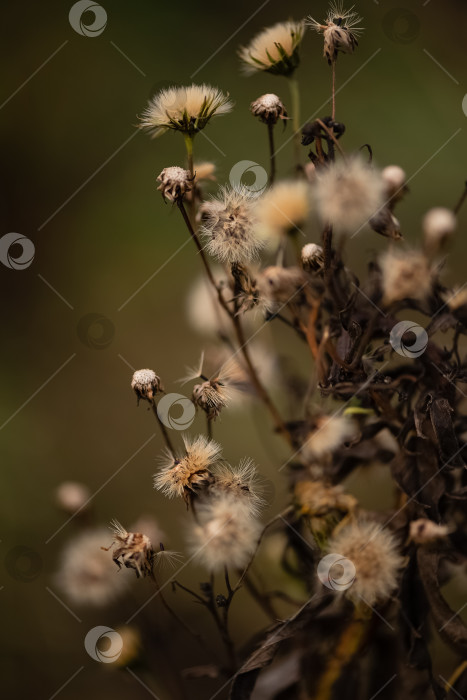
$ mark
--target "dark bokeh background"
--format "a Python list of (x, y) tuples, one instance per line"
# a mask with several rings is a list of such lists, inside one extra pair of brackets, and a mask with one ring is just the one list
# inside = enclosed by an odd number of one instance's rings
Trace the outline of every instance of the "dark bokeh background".
[[(148, 698), (149, 692), (127, 673), (99, 665), (88, 657), (82, 644), (87, 629), (99, 624), (118, 625), (153, 592), (143, 581), (123, 607), (96, 612), (79, 611), (80, 623), (50, 594), (59, 551), (78, 527), (72, 522), (45, 544), (67, 518), (54, 507), (53, 491), (63, 479), (87, 482), (93, 494), (134, 455), (93, 499), (94, 518), (106, 524), (113, 516), (128, 524), (143, 512), (157, 516), (175, 549), (182, 549), (183, 504), (166, 502), (151, 487), (156, 458), (161, 445), (152, 416), (136, 404), (129, 387), (133, 367), (154, 367), (173, 391), (185, 365), (195, 362), (204, 341), (188, 327), (184, 312), (185, 297), (199, 264), (189, 245), (170, 259), (187, 237), (177, 215), (162, 203), (154, 180), (163, 167), (183, 163), (183, 138), (171, 133), (153, 142), (135, 130), (138, 115), (154, 91), (172, 82), (206, 81), (230, 93), (237, 106), (233, 113), (214, 121), (196, 143), (198, 159), (214, 160), (222, 183), (237, 160), (250, 159), (266, 165), (266, 133), (247, 111), (252, 98), (272, 90), (288, 101), (286, 81), (266, 75), (244, 78), (240, 73), (235, 48), (264, 26), (284, 19), (326, 15), (326, 2), (263, 3), (159, 2), (106, 0), (107, 28), (98, 38), (77, 35), (67, 20), (71, 2), (11, 2), (3, 4), (1, 109), (2, 145), (1, 236), (15, 230), (35, 242), (35, 260), (22, 272), (0, 265), (2, 317), (2, 395), (0, 437), (2, 446), (1, 571), (2, 638), (1, 677), (5, 697), (50, 699), (81, 666), (85, 668), (56, 696), (66, 698)], [(371, 142), (378, 165), (401, 164), (412, 177), (411, 194), (399, 209), (405, 236), (414, 242), (420, 234), (420, 216), (431, 205), (455, 205), (466, 177), (466, 115), (462, 108), (466, 87), (465, 35), (467, 6), (463, 0), (396, 3), (384, 0), (358, 4), (366, 30), (356, 55), (339, 60), (339, 85), (349, 80), (338, 96), (338, 118), (346, 123), (345, 147), (349, 150)], [(281, 507), (283, 483), (276, 470), (288, 455), (269, 435), (268, 422), (260, 407), (245, 415), (236, 414), (216, 425), (216, 435), (233, 461), (248, 453), (258, 461), (262, 474), (272, 481), (270, 515)], [(328, 114), (330, 76), (317, 35), (306, 34), (299, 73), (303, 99), (303, 117)], [(157, 644), (169, 647), (180, 668), (207, 659), (190, 653), (155, 601), (148, 606)], [(243, 594), (233, 608), (233, 634), (240, 641), (266, 621)], [(446, 279), (465, 281), (465, 211), (457, 240), (446, 270)], [(30, 546), (42, 563), (27, 576), (4, 561), (18, 545)], [(164, 684), (164, 660), (155, 650), (150, 653), (153, 679), (140, 675), (163, 700), (172, 696)], [(382, 245), (367, 231), (356, 238), (348, 255), (359, 265)], [(278, 161), (282, 175), (291, 172), (291, 148), (283, 148)], [(452, 668), (452, 659), (440, 651), (436, 661), (446, 676)], [(362, 493), (384, 482), (367, 475), (359, 487)], [(208, 698), (219, 683), (197, 685), (199, 697)], [(194, 608), (180, 598), (180, 607), (196, 621)]]

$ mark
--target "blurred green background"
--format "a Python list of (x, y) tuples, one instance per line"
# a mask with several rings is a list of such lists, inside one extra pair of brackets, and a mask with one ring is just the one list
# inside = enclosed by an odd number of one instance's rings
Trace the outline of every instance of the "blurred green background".
[[(327, 2), (238, 2), (167, 3), (102, 1), (109, 21), (99, 37), (80, 36), (67, 21), (71, 2), (6, 2), (2, 8), (3, 75), (0, 99), (2, 144), (1, 235), (14, 231), (29, 237), (35, 244), (35, 260), (25, 271), (0, 266), (2, 317), (2, 401), (0, 419), (3, 470), (0, 544), (3, 562), (0, 597), (3, 613), (1, 676), (6, 698), (51, 698), (79, 668), (84, 667), (56, 698), (147, 698), (148, 691), (126, 672), (106, 668), (88, 658), (82, 642), (88, 629), (99, 624), (118, 626), (154, 592), (147, 582), (140, 582), (123, 606), (99, 611), (77, 611), (81, 624), (51, 594), (59, 552), (79, 526), (73, 521), (45, 544), (67, 518), (54, 505), (54, 488), (65, 479), (84, 481), (94, 494), (109, 479), (92, 501), (95, 521), (105, 524), (114, 516), (127, 525), (143, 513), (154, 514), (167, 534), (169, 547), (182, 550), (183, 503), (167, 503), (151, 486), (161, 442), (153, 417), (142, 405), (138, 411), (129, 385), (133, 368), (154, 367), (169, 390), (178, 391), (185, 365), (195, 363), (204, 342), (187, 324), (184, 300), (200, 266), (190, 245), (176, 252), (186, 239), (184, 227), (156, 190), (156, 175), (166, 166), (184, 164), (183, 138), (173, 133), (153, 141), (135, 130), (137, 117), (154, 91), (171, 83), (207, 82), (229, 92), (236, 105), (234, 113), (214, 120), (196, 140), (196, 158), (216, 162), (219, 182), (227, 181), (231, 166), (245, 158), (267, 166), (266, 129), (249, 115), (249, 103), (263, 92), (276, 92), (289, 103), (286, 81), (267, 75), (242, 77), (235, 50), (262, 27), (290, 17), (325, 17)], [(467, 6), (464, 0), (395, 2), (383, 0), (358, 4), (366, 30), (356, 55), (339, 58), (338, 85), (348, 82), (338, 96), (337, 117), (348, 126), (343, 143), (348, 151), (370, 142), (378, 165), (399, 164), (412, 176), (411, 193), (398, 209), (405, 237), (412, 242), (419, 236), (421, 215), (432, 205), (454, 206), (466, 178), (466, 115), (461, 108), (466, 89), (465, 33)], [(260, 406), (227, 416), (214, 429), (232, 462), (247, 454), (259, 462), (261, 474), (272, 482), (269, 516), (284, 502), (284, 481), (276, 472), (288, 453), (269, 433), (269, 423)], [(303, 104), (302, 118), (329, 114), (330, 75), (318, 35), (306, 33), (299, 72)], [(193, 654), (154, 600), (148, 607), (158, 643), (170, 649), (179, 668), (207, 661), (199, 651)], [(240, 643), (267, 621), (243, 592), (232, 609), (233, 634)], [(467, 214), (464, 210), (454, 252), (446, 265), (445, 280), (464, 283), (466, 246), (463, 236)], [(5, 564), (5, 557), (20, 544), (34, 549), (41, 563), (28, 578)], [(361, 266), (385, 241), (367, 231), (354, 240), (348, 259)], [(145, 680), (163, 700), (171, 696), (164, 683), (164, 660), (151, 655), (154, 680)], [(179, 606), (197, 625), (204, 625), (194, 606), (177, 594)], [(291, 144), (280, 151), (279, 173), (291, 174)], [(208, 698), (220, 682), (199, 683), (196, 697)], [(293, 338), (286, 336), (289, 354), (302, 352)], [(451, 660), (439, 656), (441, 667), (449, 675)], [(278, 144), (290, 136), (277, 129)], [(209, 624), (204, 633), (215, 638)]]

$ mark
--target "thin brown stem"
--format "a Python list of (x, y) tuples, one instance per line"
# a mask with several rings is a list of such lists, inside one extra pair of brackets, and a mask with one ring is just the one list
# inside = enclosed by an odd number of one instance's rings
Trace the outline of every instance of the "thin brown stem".
[(463, 205), (467, 198), (467, 183), (466, 181), (463, 193), (459, 201), (454, 209), (454, 214), (458, 215)]
[(167, 447), (173, 456), (175, 456), (175, 451), (172, 442), (170, 438), (166, 427), (161, 420), (159, 416), (157, 411), (157, 407), (153, 399), (151, 403), (152, 410), (155, 416), (158, 423)]
[(332, 62), (332, 120), (335, 121), (336, 115), (336, 62), (335, 58)]
[(268, 129), (268, 135), (270, 155), (270, 170), (269, 183), (271, 186), (274, 182), (276, 174), (276, 163), (274, 141), (274, 124), (268, 123), (267, 127)]
[(332, 131), (321, 119), (317, 119), (316, 122), (320, 124), (321, 128), (325, 131), (334, 143), (337, 148), (344, 159), (345, 160), (346, 160), (346, 156), (339, 142)]

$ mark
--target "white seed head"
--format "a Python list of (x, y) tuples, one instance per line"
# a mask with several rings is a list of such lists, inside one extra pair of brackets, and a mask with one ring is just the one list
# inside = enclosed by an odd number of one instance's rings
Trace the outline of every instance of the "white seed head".
[(140, 399), (152, 402), (155, 395), (163, 390), (160, 378), (156, 374), (152, 369), (143, 369), (141, 370), (137, 370), (133, 375), (131, 385), (137, 396), (138, 404)]
[(381, 174), (385, 187), (385, 192), (386, 198), (395, 202), (402, 199), (407, 190), (407, 184), (406, 186), (407, 177), (406, 172), (399, 166), (395, 165), (391, 165), (386, 167), (382, 170)]
[(322, 34), (324, 39), (324, 55), (330, 64), (338, 59), (338, 52), (347, 53), (353, 53), (358, 44), (358, 39), (364, 29), (358, 26), (362, 19), (352, 9), (345, 11), (341, 2), (331, 3), (330, 10), (324, 23), (322, 24), (309, 15), (306, 21), (307, 25), (317, 32)]
[(86, 606), (104, 606), (112, 603), (125, 592), (129, 584), (128, 572), (118, 572), (109, 554), (100, 549), (109, 539), (108, 529), (104, 528), (94, 528), (70, 540), (62, 553), (60, 566), (55, 578), (57, 584), (68, 600), (74, 604)]
[(233, 106), (228, 97), (216, 88), (204, 84), (200, 85), (193, 85), (185, 87), (173, 87), (163, 90), (153, 97), (144, 111), (141, 118), (141, 128), (148, 130), (155, 137), (170, 129), (181, 131), (192, 136), (204, 128), (211, 118), (230, 112)]
[(206, 241), (206, 250), (221, 262), (230, 264), (235, 263), (244, 264), (255, 260), (264, 244), (257, 237), (254, 232), (253, 202), (254, 198), (245, 186), (221, 188), (219, 195), (204, 205), (204, 224), (201, 231)]
[(314, 272), (321, 272), (324, 268), (324, 253), (322, 247), (313, 243), (308, 243), (301, 249), (301, 259), (303, 268), (307, 271)]
[(357, 431), (354, 422), (347, 416), (336, 415), (332, 416), (322, 415), (315, 419), (315, 427), (308, 435), (304, 443), (301, 451), (304, 457), (309, 460), (318, 459), (331, 454), (349, 441), (356, 437)]
[(185, 450), (181, 457), (175, 458), (170, 452), (165, 451), (160, 461), (161, 469), (154, 477), (154, 486), (170, 498), (177, 496), (186, 496), (200, 492), (211, 484), (213, 480), (211, 468), (221, 457), (221, 445), (201, 435), (193, 439), (183, 435)]
[(57, 488), (55, 494), (56, 501), (60, 508), (71, 514), (84, 510), (90, 501), (91, 495), (89, 488), (85, 485), (81, 483), (72, 481), (67, 481), (60, 484)]
[(157, 189), (162, 192), (163, 198), (173, 202), (177, 202), (182, 201), (184, 196), (193, 188), (193, 179), (189, 171), (177, 166), (167, 168), (163, 169), (157, 179), (161, 183)]
[(285, 268), (278, 266), (270, 266), (262, 270), (258, 278), (258, 285), (260, 293), (264, 298), (272, 303), (285, 304), (291, 303), (298, 304), (305, 291), (308, 281), (302, 269), (298, 267)]
[(212, 494), (219, 494), (229, 495), (235, 498), (239, 498), (249, 505), (251, 515), (257, 515), (259, 512), (264, 501), (260, 494), (260, 488), (256, 465), (252, 459), (248, 458), (243, 458), (236, 467), (230, 465), (225, 463), (219, 463), (216, 467), (214, 473), (215, 479), (211, 489)]
[(258, 98), (250, 104), (250, 109), (253, 115), (258, 117), (263, 123), (275, 125), (279, 119), (284, 120), (288, 118), (285, 107), (279, 97), (272, 93), (267, 93)]
[(386, 252), (380, 257), (379, 262), (382, 274), (383, 303), (388, 305), (394, 302), (406, 299), (425, 300), (431, 292), (433, 277), (426, 257), (422, 252), (414, 250), (407, 250), (393, 249)]
[(429, 544), (438, 540), (443, 539), (449, 535), (452, 530), (449, 526), (438, 524), (428, 519), (423, 518), (410, 522), (410, 539), (418, 545)]
[(280, 181), (267, 191), (257, 202), (255, 209), (255, 214), (257, 218), (257, 230), (260, 237), (277, 245), (277, 237), (299, 231), (303, 228), (310, 214), (311, 208), (310, 186), (304, 181)]
[(429, 254), (437, 254), (443, 245), (454, 233), (457, 227), (457, 218), (453, 211), (446, 208), (438, 207), (428, 211), (423, 220), (423, 225), (424, 241), (426, 249)]
[(332, 225), (339, 233), (356, 233), (374, 217), (384, 202), (384, 187), (380, 173), (369, 166), (360, 158), (355, 157), (346, 162), (340, 161), (317, 173), (316, 181), (313, 188), (319, 213), (323, 223)]
[(331, 538), (327, 548), (330, 553), (337, 553), (352, 562), (356, 570), (356, 577), (354, 583), (345, 591), (346, 595), (356, 603), (363, 602), (371, 606), (386, 601), (396, 587), (399, 571), (403, 565), (404, 561), (398, 550), (397, 542), (389, 531), (372, 522), (360, 521), (351, 524), (343, 528), (336, 536)]
[(266, 71), (278, 75), (290, 76), (298, 65), (299, 61), (298, 50), (305, 31), (305, 25), (303, 21), (297, 22), (289, 21), (276, 24), (265, 29), (254, 37), (248, 46), (240, 48), (239, 55), (246, 73), (251, 74), (260, 71)]
[(245, 566), (255, 549), (261, 528), (259, 521), (251, 515), (250, 505), (245, 500), (226, 495), (219, 495), (210, 498), (197, 507), (197, 524), (191, 528), (188, 534), (189, 547), (193, 555), (209, 570), (213, 572), (220, 570), (227, 566), (233, 569), (240, 569)]
[(192, 396), (193, 403), (204, 411), (209, 420), (215, 420), (220, 414), (223, 408), (227, 406), (229, 395), (226, 387), (220, 381), (212, 380), (207, 380), (194, 386)]

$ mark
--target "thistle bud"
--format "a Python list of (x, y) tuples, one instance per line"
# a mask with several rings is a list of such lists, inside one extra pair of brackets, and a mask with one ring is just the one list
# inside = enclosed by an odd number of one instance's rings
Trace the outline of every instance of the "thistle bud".
[(301, 260), (304, 270), (317, 273), (323, 271), (324, 267), (324, 255), (322, 247), (313, 243), (309, 243), (304, 246), (301, 251)]
[(157, 189), (161, 192), (164, 199), (176, 203), (181, 202), (186, 194), (192, 190), (193, 184), (193, 179), (189, 171), (177, 166), (164, 168), (156, 179), (161, 183)]
[(152, 369), (143, 369), (141, 370), (137, 370), (133, 375), (131, 386), (137, 395), (138, 405), (140, 400), (145, 400), (152, 402), (156, 394), (164, 391), (161, 380)]
[(271, 125), (275, 125), (279, 119), (284, 120), (288, 118), (285, 107), (278, 96), (271, 93), (263, 95), (251, 103), (250, 108), (253, 115), (258, 117), (261, 122)]

